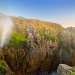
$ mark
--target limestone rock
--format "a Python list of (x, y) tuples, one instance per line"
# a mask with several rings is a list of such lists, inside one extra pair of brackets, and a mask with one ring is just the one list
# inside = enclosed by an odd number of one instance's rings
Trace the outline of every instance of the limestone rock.
[(73, 68), (65, 64), (59, 64), (57, 71), (57, 75), (73, 75), (71, 74), (75, 75), (75, 71), (74, 73), (71, 69)]

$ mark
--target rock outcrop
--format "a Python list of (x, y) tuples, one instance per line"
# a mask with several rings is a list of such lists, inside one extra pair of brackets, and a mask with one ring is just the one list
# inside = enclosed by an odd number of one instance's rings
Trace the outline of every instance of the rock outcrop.
[(69, 66), (65, 64), (59, 64), (57, 71), (57, 75), (75, 75), (75, 71), (72, 70), (72, 67)]
[(75, 36), (73, 36), (69, 30), (64, 28), (60, 25), (55, 23), (46, 22), (37, 20), (30, 19), (26, 19), (21, 17), (10, 17), (12, 18), (15, 25), (15, 30), (14, 28), (15, 34), (16, 35), (11, 36), (11, 38), (8, 43), (3, 47), (5, 48), (0, 49), (0, 60), (5, 60), (7, 64), (11, 70), (13, 73), (14, 71), (14, 75), (48, 75), (50, 70), (52, 70), (56, 69), (59, 64), (60, 63), (64, 63), (70, 65), (75, 65)]

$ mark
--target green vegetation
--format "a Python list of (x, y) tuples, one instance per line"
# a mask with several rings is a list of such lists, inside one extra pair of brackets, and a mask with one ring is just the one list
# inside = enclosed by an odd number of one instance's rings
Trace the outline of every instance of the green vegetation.
[(11, 39), (9, 41), (8, 46), (11, 47), (18, 48), (22, 47), (21, 42), (26, 42), (26, 36), (22, 34), (15, 31), (11, 33)]
[(37, 28), (37, 33), (41, 36), (43, 36), (47, 39), (51, 39), (53, 41), (58, 41), (58, 40), (57, 36), (54, 35), (49, 31), (43, 29)]
[(3, 60), (0, 60), (0, 75), (6, 75), (6, 70), (8, 67), (7, 63)]
[(45, 31), (43, 29), (37, 28), (36, 32), (41, 36), (44, 36), (45, 35)]
[(55, 35), (49, 34), (46, 33), (45, 36), (47, 39), (51, 39), (53, 41), (58, 41), (58, 39)]
[(75, 75), (75, 67), (72, 67), (71, 71), (73, 72), (69, 75)]
[(75, 71), (75, 67), (72, 67), (71, 71), (72, 70), (74, 73)]
[(5, 61), (4, 60), (0, 60), (0, 69), (7, 67), (7, 65)]
[(70, 75), (75, 75), (75, 73), (71, 73)]

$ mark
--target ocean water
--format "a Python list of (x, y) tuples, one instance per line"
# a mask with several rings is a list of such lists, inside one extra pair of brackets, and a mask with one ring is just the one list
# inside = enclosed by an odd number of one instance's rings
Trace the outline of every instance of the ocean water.
[(56, 72), (52, 72), (48, 75), (56, 75)]

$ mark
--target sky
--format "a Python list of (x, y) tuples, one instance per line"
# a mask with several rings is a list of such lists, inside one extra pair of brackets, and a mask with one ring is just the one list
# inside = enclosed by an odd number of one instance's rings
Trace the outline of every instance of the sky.
[(26, 18), (30, 18), (43, 20), (52, 22), (61, 24), (62, 25), (65, 27), (71, 27), (69, 26), (75, 27), (75, 0), (0, 0), (0, 13), (3, 13), (14, 16), (21, 16)]

